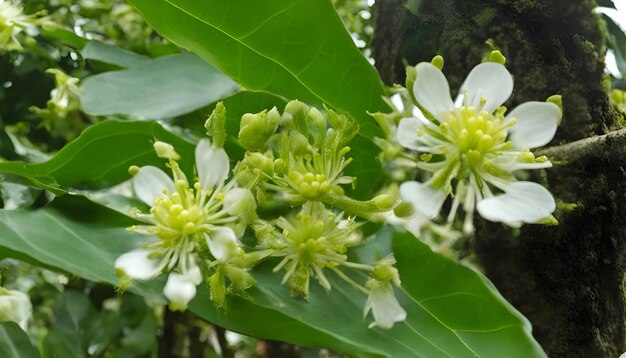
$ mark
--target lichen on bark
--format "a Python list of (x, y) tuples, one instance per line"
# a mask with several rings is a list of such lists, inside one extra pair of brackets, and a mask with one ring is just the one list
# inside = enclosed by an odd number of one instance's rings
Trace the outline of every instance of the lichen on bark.
[[(604, 141), (576, 158), (558, 157), (554, 168), (547, 170), (544, 176), (535, 179), (547, 185), (559, 203), (556, 215), (559, 226), (526, 225), (518, 233), (498, 224), (478, 222), (473, 248), (486, 272), (506, 298), (531, 320), (537, 338), (550, 357), (616, 357), (624, 351), (624, 290), (626, 218), (625, 176), (626, 144), (622, 138)], [(593, 12), (595, 1), (579, 0), (565, 3), (555, 0), (481, 0), (475, 1), (423, 0), (414, 13), (408, 11), (404, 0), (378, 1), (374, 10), (376, 29), (372, 45), (377, 68), (387, 84), (404, 82), (404, 62), (413, 65), (439, 54), (445, 57), (444, 71), (453, 90), (459, 87), (466, 75), (491, 49), (486, 40), (507, 56), (507, 67), (514, 76), (515, 86), (513, 95), (506, 104), (511, 108), (526, 101), (543, 100), (556, 93), (563, 96), (564, 117), (551, 146), (572, 142), (618, 129), (620, 116), (611, 105), (604, 84), (604, 34), (602, 21)]]

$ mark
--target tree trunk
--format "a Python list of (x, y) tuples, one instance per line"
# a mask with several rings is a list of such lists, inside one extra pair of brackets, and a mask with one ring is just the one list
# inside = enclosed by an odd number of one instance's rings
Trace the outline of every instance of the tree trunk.
[[(476, 0), (472, 1), (450, 0), (379, 0), (374, 8), (376, 29), (372, 45), (376, 65), (387, 84), (404, 83), (405, 74), (403, 60), (412, 65), (440, 54), (445, 58), (444, 71), (453, 90), (458, 89), (466, 75), (490, 50), (487, 40), (507, 57), (507, 67), (514, 77), (515, 85), (513, 95), (506, 104), (510, 109), (526, 101), (542, 101), (554, 94), (562, 94), (564, 116), (555, 138), (545, 151), (555, 165), (533, 180), (546, 184), (559, 203), (556, 214), (559, 226), (526, 225), (520, 230), (512, 230), (502, 225), (479, 221), (472, 247), (488, 275), (505, 297), (532, 321), (534, 334), (550, 357), (618, 357), (625, 349), (625, 306), (624, 293), (626, 214), (625, 180), (626, 142), (624, 135), (611, 135), (562, 147), (556, 146), (608, 133), (617, 129), (622, 116), (610, 104), (604, 79), (604, 33), (602, 21), (592, 12), (596, 2), (589, 0), (562, 1), (552, 0)], [(408, 10), (416, 2), (420, 7)]]

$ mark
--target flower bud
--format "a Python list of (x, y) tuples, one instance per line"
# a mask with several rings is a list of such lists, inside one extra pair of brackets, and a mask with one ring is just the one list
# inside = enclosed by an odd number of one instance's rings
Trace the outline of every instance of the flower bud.
[(246, 271), (240, 268), (229, 265), (225, 265), (222, 269), (225, 276), (232, 282), (233, 288), (237, 291), (243, 291), (251, 287), (255, 282), (254, 278)]
[(432, 64), (436, 67), (441, 70), (443, 68), (444, 62), (444, 58), (440, 55), (435, 55), (431, 61), (431, 65)]
[(493, 62), (498, 63), (504, 65), (506, 61), (506, 59), (502, 53), (498, 50), (495, 50), (491, 52), (489, 56), (489, 62)]
[(271, 178), (274, 174), (274, 164), (273, 160), (262, 154), (258, 152), (247, 152), (243, 161), (247, 165), (253, 168), (259, 169), (262, 173)]
[(218, 102), (215, 108), (207, 120), (204, 125), (207, 130), (207, 134), (212, 137), (212, 141), (213, 147), (218, 148), (222, 148), (225, 142), (226, 138), (225, 124), (226, 120), (226, 111), (225, 107), (222, 102)]
[(265, 111), (255, 114), (246, 113), (242, 116), (240, 124), (239, 139), (242, 146), (249, 151), (263, 151), (268, 140), (275, 133), (280, 121), (280, 115), (275, 106), (269, 112)]
[(226, 293), (224, 277), (221, 270), (211, 275), (209, 279), (210, 299), (217, 307), (222, 308), (225, 306), (225, 299)]

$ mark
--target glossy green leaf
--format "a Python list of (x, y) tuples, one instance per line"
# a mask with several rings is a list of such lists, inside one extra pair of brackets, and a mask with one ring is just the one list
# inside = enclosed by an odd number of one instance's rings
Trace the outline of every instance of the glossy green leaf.
[(189, 170), (193, 167), (194, 145), (178, 136), (166, 130), (156, 122), (144, 121), (115, 121), (111, 120), (92, 126), (82, 133), (80, 137), (66, 146), (51, 159), (42, 163), (0, 162), (0, 174), (7, 174), (16, 175), (26, 179), (33, 185), (58, 193), (63, 193), (66, 188), (90, 189), (111, 186), (129, 178), (128, 169), (130, 165), (149, 165), (164, 166), (164, 160), (156, 157), (152, 145), (155, 139), (171, 143), (182, 156), (181, 166)]
[(41, 36), (58, 40), (62, 43), (75, 48), (80, 49), (89, 43), (89, 40), (78, 35), (73, 31), (53, 22), (49, 21), (44, 23), (40, 29)]
[(41, 356), (34, 347), (25, 332), (14, 322), (2, 322), (0, 325), (0, 357), (7, 358), (37, 358)]
[(91, 41), (81, 51), (83, 58), (102, 62), (119, 66), (119, 67), (128, 68), (135, 67), (146, 64), (150, 61), (150, 58), (116, 46), (96, 41)]
[(235, 91), (236, 85), (232, 80), (193, 54), (184, 53), (154, 59), (125, 70), (108, 72), (88, 77), (81, 86), (81, 103), (85, 111), (92, 115), (106, 115), (121, 114), (140, 119), (159, 119), (175, 117), (192, 111), (205, 106)]
[[(253, 273), (259, 283), (250, 290), (251, 299), (229, 298), (227, 311), (216, 310), (209, 300), (206, 287), (200, 287), (190, 307), (192, 311), (211, 322), (245, 334), (271, 339), (278, 339), (306, 346), (326, 347), (362, 356), (407, 357), (542, 357), (546, 356), (531, 336), (529, 323), (506, 302), (486, 279), (475, 271), (435, 254), (426, 246), (408, 234), (396, 234), (392, 242), (404, 286), (397, 292), (399, 300), (408, 313), (408, 320), (387, 331), (367, 328), (371, 318), (362, 319), (362, 310), (366, 296), (345, 285), (336, 285), (329, 294), (312, 281), (310, 302), (290, 297), (288, 288), (280, 284), (280, 275), (271, 273), (272, 263), (267, 263)], [(138, 245), (142, 236), (124, 230), (132, 221), (127, 217), (83, 199), (64, 196), (46, 208), (35, 211), (0, 211), (0, 246), (93, 281), (116, 283), (113, 266), (116, 257)], [(134, 285), (136, 292), (153, 295), (161, 290), (157, 283)], [(383, 235), (376, 240), (389, 240), (389, 236)]]
[(242, 0), (225, 1), (221, 0), (129, 0), (160, 34), (182, 47), (194, 52), (248, 89), (269, 91), (286, 97), (318, 105), (327, 104), (336, 109), (349, 112), (361, 121), (362, 133), (369, 135), (379, 132), (367, 112), (385, 111), (387, 107), (381, 98), (383, 94), (383, 86), (375, 70), (356, 47), (329, 0), (274, 0), (270, 1)]

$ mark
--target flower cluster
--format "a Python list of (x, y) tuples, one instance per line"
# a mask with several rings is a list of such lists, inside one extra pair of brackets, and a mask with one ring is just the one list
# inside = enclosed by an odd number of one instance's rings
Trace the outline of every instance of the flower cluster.
[[(151, 207), (148, 213), (135, 212), (134, 216), (146, 224), (132, 226), (129, 230), (147, 235), (149, 241), (137, 249), (119, 257), (115, 264), (123, 289), (132, 279), (149, 280), (164, 272), (169, 274), (164, 293), (173, 309), (185, 309), (196, 293), (196, 286), (204, 280), (209, 285), (211, 299), (218, 307), (225, 307), (227, 294), (241, 293), (255, 283), (252, 275), (254, 266), (262, 260), (276, 260), (275, 273), (284, 269), (283, 282), (289, 286), (293, 295), (308, 299), (311, 277), (327, 290), (342, 280), (368, 296), (364, 312), (372, 311), (377, 326), (388, 329), (407, 316), (395, 297), (393, 287), (401, 284), (393, 256), (373, 263), (353, 262), (347, 254), (348, 249), (363, 243), (358, 219), (389, 211), (395, 202), (391, 196), (383, 194), (365, 202), (351, 198), (341, 186), (354, 183), (355, 178), (345, 175), (344, 170), (352, 160), (345, 155), (351, 150), (346, 144), (356, 133), (358, 127), (352, 118), (327, 110), (325, 114), (298, 101), (288, 102), (282, 114), (275, 108), (255, 114), (245, 114), (241, 120), (238, 143), (247, 150), (242, 160), (237, 163), (229, 181), (230, 161), (223, 147), (226, 140), (225, 125), (225, 107), (220, 102), (205, 125), (212, 139), (201, 139), (195, 152), (197, 178), (190, 182), (179, 165), (180, 156), (172, 145), (158, 141), (153, 144), (158, 156), (167, 159), (172, 178), (155, 166), (130, 167), (136, 196)], [(370, 277), (365, 283), (359, 283), (353, 270), (365, 271)], [(249, 226), (256, 238), (243, 244), (242, 237)], [(277, 210), (285, 215), (276, 217)], [(331, 279), (330, 274), (341, 280)]]
[(34, 35), (37, 27), (41, 24), (41, 20), (32, 15), (25, 15), (23, 12), (23, 7), (20, 1), (16, 0), (0, 0), (0, 52), (16, 50), (23, 50), (20, 40), (24, 35)]
[[(123, 278), (145, 280), (152, 279), (164, 271), (170, 272), (164, 292), (174, 309), (184, 309), (196, 293), (196, 286), (203, 281), (199, 262), (203, 260), (226, 262), (239, 253), (237, 237), (241, 236), (249, 220), (254, 219), (255, 200), (247, 189), (237, 187), (235, 181), (226, 181), (230, 167), (228, 156), (222, 148), (213, 146), (205, 139), (198, 144), (195, 151), (197, 178), (191, 185), (176, 161), (181, 158), (170, 144), (155, 141), (154, 146), (158, 155), (169, 159), (168, 165), (172, 172), (173, 179), (160, 169), (152, 166), (130, 167), (135, 192), (142, 201), (151, 206), (149, 213), (134, 212), (134, 216), (146, 224), (133, 226), (129, 230), (151, 236), (151, 240), (140, 248), (120, 256), (115, 264), (119, 276)], [(207, 251), (211, 254), (211, 258), (203, 258), (201, 254)]]
[(466, 213), (463, 227), (466, 234), (472, 231), (472, 221), (474, 210), (487, 220), (503, 222), (514, 226), (524, 223), (549, 222), (555, 220), (551, 215), (555, 208), (555, 202), (548, 190), (539, 184), (527, 181), (517, 181), (515, 174), (518, 170), (547, 168), (552, 165), (545, 156), (537, 157), (528, 149), (546, 145), (553, 137), (562, 116), (558, 96), (547, 102), (529, 102), (522, 104), (507, 114), (503, 104), (513, 91), (513, 79), (503, 64), (503, 57), (497, 52), (491, 58), (501, 62), (485, 62), (475, 67), (462, 85), (456, 101), (452, 101), (447, 81), (441, 70), (444, 61), (438, 56), (430, 63), (421, 63), (416, 66), (412, 75), (407, 82), (411, 88), (416, 104), (423, 111), (398, 122), (397, 141), (406, 148), (420, 153), (415, 165), (420, 169), (431, 174), (426, 181), (407, 181), (400, 186), (400, 194), (403, 200), (413, 203), (415, 210), (422, 216), (433, 218), (439, 214), (446, 199), (452, 197), (447, 222), (453, 221), (460, 206)]

